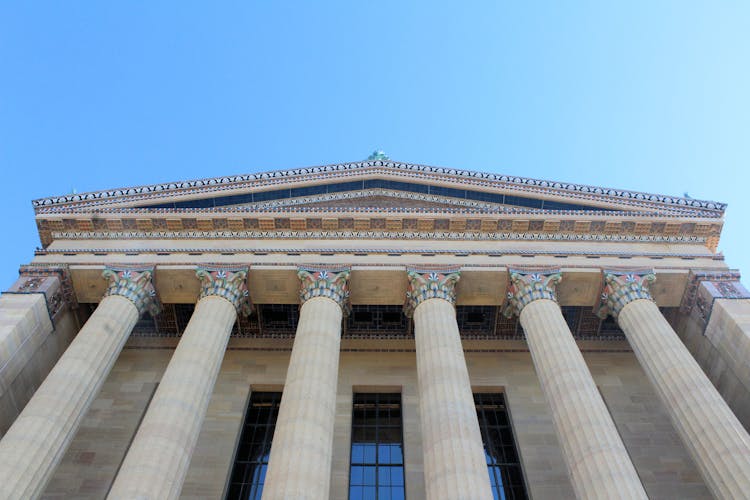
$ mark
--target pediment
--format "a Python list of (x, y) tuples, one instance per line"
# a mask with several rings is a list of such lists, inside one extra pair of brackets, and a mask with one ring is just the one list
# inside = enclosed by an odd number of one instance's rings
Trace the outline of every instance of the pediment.
[(721, 218), (726, 206), (721, 203), (582, 185), (387, 161), (377, 160), (355, 163), (341, 164), (118, 189), (40, 199), (33, 202), (36, 214), (67, 213), (89, 213), (93, 211), (143, 212), (171, 210), (212, 211), (257, 211), (285, 209), (304, 211), (442, 211), (555, 213), (588, 212)]

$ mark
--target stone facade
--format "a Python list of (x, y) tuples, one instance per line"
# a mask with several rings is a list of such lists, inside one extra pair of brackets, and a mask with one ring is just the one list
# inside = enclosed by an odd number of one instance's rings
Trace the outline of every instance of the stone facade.
[(485, 460), (486, 438), (471, 393), (503, 393), (528, 498), (739, 498), (750, 489), (750, 296), (716, 250), (725, 207), (721, 203), (393, 162), (380, 158), (365, 162), (130, 188), (34, 201), (42, 248), (0, 302), (0, 498), (225, 498), (228, 492), (248, 401), (255, 392), (283, 392), (265, 479), (264, 498), (349, 498), (354, 393), (400, 393), (405, 494), (408, 499), (492, 499)]

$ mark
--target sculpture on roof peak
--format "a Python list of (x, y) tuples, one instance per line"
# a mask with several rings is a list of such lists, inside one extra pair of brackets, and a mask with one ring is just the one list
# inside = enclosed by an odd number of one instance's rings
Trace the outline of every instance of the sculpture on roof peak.
[(377, 160), (389, 160), (389, 157), (381, 150), (376, 150), (371, 154), (369, 155), (367, 159), (368, 161)]

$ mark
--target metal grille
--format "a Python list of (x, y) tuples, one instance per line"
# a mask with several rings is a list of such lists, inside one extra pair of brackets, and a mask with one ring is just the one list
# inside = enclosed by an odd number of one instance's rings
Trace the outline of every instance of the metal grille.
[(344, 320), (343, 338), (365, 338), (388, 339), (396, 338), (400, 339), (407, 338), (413, 338), (411, 327), (411, 322), (403, 313), (401, 305), (354, 305), (350, 315)]
[[(413, 322), (404, 316), (400, 305), (357, 305), (352, 307), (352, 314), (343, 321), (341, 338), (354, 339), (413, 339)], [(456, 306), (456, 318), (462, 338), (470, 340), (524, 340), (524, 334), (517, 317), (506, 318), (502, 313), (502, 308), (494, 306)], [(258, 304), (250, 316), (241, 316), (233, 327), (232, 336), (243, 338), (294, 338), (299, 319), (299, 306), (295, 304)], [(594, 313), (592, 307), (562, 306), (561, 310), (567, 324), (576, 340), (626, 341), (624, 334), (612, 317), (602, 320)], [(146, 313), (138, 320), (131, 335), (135, 337), (180, 337), (194, 312), (195, 304), (164, 304), (160, 315), (155, 318)], [(679, 320), (678, 307), (661, 307), (661, 312), (674, 328)], [(77, 312), (83, 324), (98, 306), (92, 303), (81, 303)]]

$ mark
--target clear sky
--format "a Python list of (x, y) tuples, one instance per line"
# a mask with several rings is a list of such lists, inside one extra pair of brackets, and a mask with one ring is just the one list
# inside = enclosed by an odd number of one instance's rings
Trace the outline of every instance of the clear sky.
[(438, 2), (433, 0), (360, 2), (0, 2), (0, 157), (4, 243), (1, 247), (0, 290), (14, 282), (19, 264), (30, 262), (38, 242), (30, 200), (43, 196), (186, 179), (360, 160), (379, 147), (395, 160), (527, 176), (715, 200), (729, 203), (720, 251), (750, 280), (748, 168), (750, 157), (750, 1), (511, 2)]

